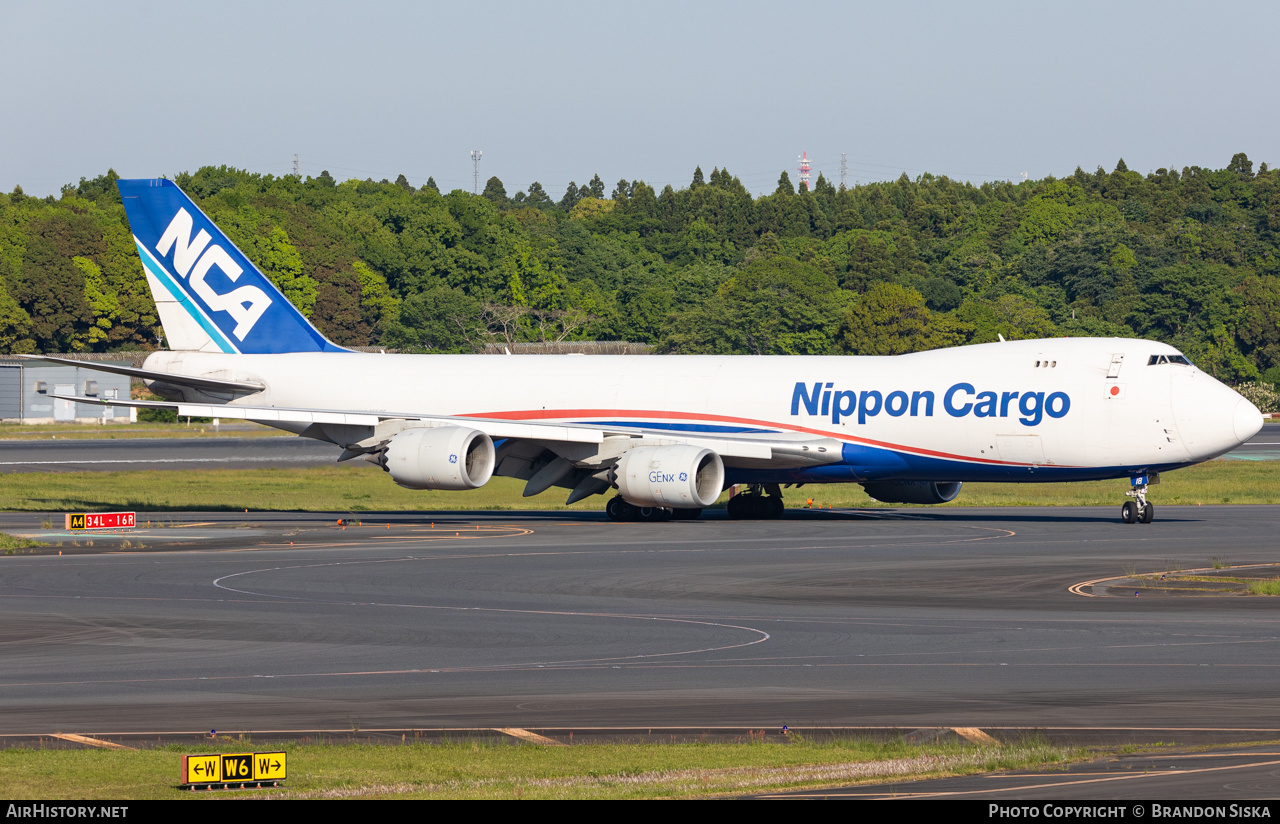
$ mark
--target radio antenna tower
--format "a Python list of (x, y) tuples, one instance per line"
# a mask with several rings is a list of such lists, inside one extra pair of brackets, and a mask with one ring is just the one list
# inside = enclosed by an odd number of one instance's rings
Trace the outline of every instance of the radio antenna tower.
[(801, 184), (806, 191), (810, 190), (810, 177), (811, 165), (810, 161), (807, 157), (807, 150), (802, 153), (799, 159), (800, 164), (799, 169), (799, 177)]
[(295, 153), (292, 166), (292, 172), (294, 176), (301, 178), (300, 168), (300, 164), (299, 155)]
[(847, 189), (847, 164), (846, 153), (841, 152), (840, 176), (841, 184), (841, 189)]
[(474, 150), (470, 152), (470, 156), (473, 162), (473, 194), (478, 194), (478, 167), (482, 154), (482, 150)]

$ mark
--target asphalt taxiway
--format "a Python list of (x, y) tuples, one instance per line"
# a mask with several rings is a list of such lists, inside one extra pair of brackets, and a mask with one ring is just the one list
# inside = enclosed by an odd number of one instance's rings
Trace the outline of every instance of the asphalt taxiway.
[(0, 559), (0, 734), (11, 736), (67, 731), (91, 735), (219, 730), (267, 731), (490, 727), (580, 729), (847, 727), (1083, 730), (1109, 740), (1242, 741), (1280, 739), (1280, 612), (1275, 598), (1232, 595), (1132, 597), (1113, 587), (1080, 590), (1081, 582), (1165, 569), (1276, 563), (1278, 506), (1161, 507), (1153, 525), (1122, 525), (1115, 507), (791, 512), (781, 521), (735, 523), (716, 513), (701, 521), (616, 524), (595, 513), (372, 513), (341, 525), (336, 514), (168, 513), (133, 534), (87, 538), (42, 527), (34, 514), (0, 514), (0, 531), (39, 535), (53, 546)]
[(291, 467), (333, 465), (341, 450), (332, 444), (295, 436), (267, 437), (224, 437), (202, 438), (155, 438), (19, 440), (0, 441), (0, 474), (10, 473), (154, 470), (240, 469), (284, 464)]

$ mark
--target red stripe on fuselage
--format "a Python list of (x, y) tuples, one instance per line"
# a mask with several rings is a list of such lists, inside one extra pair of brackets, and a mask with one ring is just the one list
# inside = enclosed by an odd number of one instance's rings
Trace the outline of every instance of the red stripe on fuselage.
[[(983, 464), (1010, 466), (1037, 466), (1041, 465), (965, 456), (933, 450), (895, 444), (838, 433), (779, 423), (721, 415), (649, 410), (607, 410), (593, 409), (549, 410), (536, 410), (478, 413), (460, 416), (504, 420), (536, 420), (555, 419), (567, 422), (571, 419), (594, 418), (615, 419), (619, 417), (637, 417), (654, 419), (658, 421), (669, 420), (727, 423), (765, 427), (817, 435), (864, 445), (925, 456)], [(1080, 468), (1070, 465), (1052, 464), (1062, 468)], [(637, 428), (643, 428), (643, 423), (636, 423)], [(700, 433), (688, 433), (695, 438)]]

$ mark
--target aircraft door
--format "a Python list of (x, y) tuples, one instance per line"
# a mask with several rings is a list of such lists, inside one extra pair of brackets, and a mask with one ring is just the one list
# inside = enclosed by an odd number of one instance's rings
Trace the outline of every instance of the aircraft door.
[(996, 445), (1001, 460), (1011, 462), (1036, 466), (1046, 463), (1040, 435), (996, 435)]

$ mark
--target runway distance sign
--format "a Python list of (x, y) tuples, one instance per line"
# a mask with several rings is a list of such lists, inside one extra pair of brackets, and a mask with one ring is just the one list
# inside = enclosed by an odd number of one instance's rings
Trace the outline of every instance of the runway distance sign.
[(65, 529), (78, 531), (131, 529), (136, 526), (136, 516), (134, 512), (112, 512), (108, 513), (66, 513)]
[(287, 755), (283, 752), (212, 754), (181, 756), (182, 784), (233, 784), (283, 781), (286, 777)]

